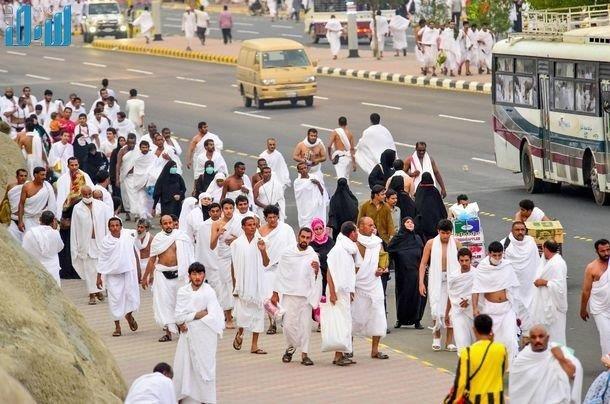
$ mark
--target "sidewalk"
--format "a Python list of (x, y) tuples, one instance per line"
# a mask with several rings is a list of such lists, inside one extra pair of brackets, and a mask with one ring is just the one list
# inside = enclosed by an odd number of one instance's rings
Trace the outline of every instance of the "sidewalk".
[[(259, 340), (260, 346), (268, 351), (269, 355), (253, 355), (249, 353), (250, 336), (246, 335), (242, 350), (237, 352), (231, 347), (235, 330), (226, 330), (223, 338), (219, 341), (217, 357), (217, 394), (219, 403), (236, 403), (240, 402), (257, 403), (281, 402), (292, 403), (411, 403), (415, 404), (441, 402), (451, 386), (453, 376), (446, 371), (436, 368), (431, 364), (412, 359), (387, 347), (383, 349), (391, 356), (388, 360), (375, 360), (368, 357), (370, 342), (355, 337), (354, 346), (356, 365), (340, 368), (331, 364), (332, 353), (320, 353), (320, 333), (312, 332), (310, 355), (316, 366), (306, 367), (299, 364), (300, 353), (294, 356), (293, 363), (283, 365), (281, 358), (284, 348), (284, 339), (281, 334), (270, 336), (262, 335)], [(149, 290), (142, 291), (140, 311), (134, 315), (140, 328), (133, 334), (123, 320), (122, 325), (123, 337), (111, 337), (114, 328), (106, 301), (89, 307), (83, 280), (62, 280), (62, 289), (84, 315), (91, 328), (98, 333), (114, 356), (128, 385), (141, 375), (150, 372), (157, 363), (163, 361), (172, 364), (177, 341), (162, 343), (156, 342), (162, 333), (154, 322), (152, 310), (152, 296)]]
[[(210, 4), (206, 7), (206, 11), (210, 13), (219, 13), (223, 10), (223, 5), (227, 4), (232, 14), (249, 14), (248, 7), (243, 3), (235, 3), (224, 1), (225, 2), (213, 3)], [(187, 0), (184, 2), (173, 1), (163, 2), (161, 7), (165, 9), (178, 10), (184, 10), (191, 3)]]
[[(384, 51), (384, 59), (376, 60), (370, 50), (359, 50), (360, 58), (347, 58), (347, 49), (342, 49), (339, 59), (333, 61), (328, 47), (308, 47), (307, 50), (312, 60), (317, 61), (318, 67), (318, 74), (323, 76), (340, 77), (377, 81), (401, 85), (409, 85), (457, 90), (489, 94), (491, 90), (491, 75), (482, 75), (447, 77), (439, 76), (435, 78), (422, 76), (413, 52), (405, 56), (395, 57), (393, 51), (389, 50)], [(235, 64), (241, 41), (235, 41), (231, 44), (224, 45), (220, 39), (207, 38), (205, 47), (201, 45), (197, 39), (193, 40), (192, 52), (186, 52), (186, 39), (181, 36), (166, 36), (163, 41), (155, 42), (146, 45), (144, 38), (121, 39), (117, 40), (99, 39), (95, 40), (92, 46), (96, 48), (195, 60), (218, 63)]]

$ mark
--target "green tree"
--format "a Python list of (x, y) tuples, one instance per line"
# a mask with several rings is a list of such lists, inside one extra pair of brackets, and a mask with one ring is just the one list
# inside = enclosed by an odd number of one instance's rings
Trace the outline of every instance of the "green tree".
[(472, 0), (468, 6), (466, 11), (468, 20), (471, 24), (475, 24), (480, 27), (486, 25), (495, 33), (501, 35), (505, 34), (509, 29), (511, 24), (509, 18), (509, 14), (513, 3), (512, 0)]
[(567, 7), (585, 6), (588, 5), (604, 4), (608, 1), (598, 0), (529, 0), (528, 3), (532, 9), (545, 9)]
[[(450, 18), (449, 9), (445, 0), (422, 0), (421, 3), (420, 8), (417, 12), (417, 17), (426, 19), (427, 22), (444, 23)], [(417, 21), (412, 23), (417, 23)]]

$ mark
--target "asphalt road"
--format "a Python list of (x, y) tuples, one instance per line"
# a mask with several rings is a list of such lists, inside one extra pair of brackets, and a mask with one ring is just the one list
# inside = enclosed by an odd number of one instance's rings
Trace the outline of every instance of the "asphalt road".
[[(368, 123), (368, 115), (373, 112), (381, 113), (382, 121), (393, 133), (400, 158), (413, 152), (412, 145), (419, 140), (426, 141), (443, 174), (449, 195), (447, 201), (452, 202), (457, 194), (466, 193), (479, 204), (483, 212), (481, 216), (487, 242), (504, 237), (509, 230), (509, 220), (516, 210), (518, 201), (529, 196), (523, 189), (520, 176), (495, 167), (490, 126), (490, 101), (488, 96), (429, 89), (422, 89), (345, 79), (319, 78), (319, 95), (313, 108), (300, 107), (292, 108), (285, 104), (273, 104), (261, 111), (244, 107), (235, 87), (234, 69), (226, 66), (109, 52), (75, 46), (53, 49), (36, 47), (0, 52), (0, 83), (15, 87), (17, 93), (24, 84), (30, 86), (37, 97), (47, 88), (52, 88), (60, 99), (72, 92), (78, 93), (88, 106), (96, 97), (96, 89), (104, 76), (110, 79), (110, 87), (119, 93), (121, 106), (126, 100), (125, 92), (135, 87), (146, 97), (146, 121), (154, 121), (158, 127), (169, 127), (185, 141), (195, 133), (197, 121), (207, 120), (211, 131), (221, 136), (227, 149), (224, 155), (229, 165), (238, 160), (245, 161), (250, 174), (255, 164), (254, 156), (264, 149), (264, 140), (270, 136), (278, 138), (278, 148), (288, 160), (295, 144), (305, 137), (307, 127), (317, 126), (324, 140), (340, 115), (347, 115), (352, 131), (358, 136)], [(564, 250), (569, 276), (568, 345), (574, 348), (585, 368), (585, 387), (601, 372), (599, 338), (592, 320), (585, 324), (578, 316), (583, 267), (595, 257), (592, 240), (607, 236), (608, 208), (596, 206), (586, 191), (570, 188), (561, 193), (536, 195), (532, 198), (550, 216), (560, 219), (567, 233)], [(388, 345), (453, 371), (455, 364), (455, 354), (431, 352), (429, 331), (393, 330), (384, 341)], [(352, 189), (361, 200), (367, 199), (368, 190), (364, 173), (357, 171)], [(293, 196), (289, 189), (287, 208), (293, 225), (296, 214)], [(391, 289), (389, 323), (391, 329), (395, 319), (393, 296)], [(325, 163), (324, 172), (334, 174), (331, 164)], [(332, 178), (326, 178), (330, 188), (334, 188)], [(189, 184), (192, 173), (186, 172), (185, 177)]]

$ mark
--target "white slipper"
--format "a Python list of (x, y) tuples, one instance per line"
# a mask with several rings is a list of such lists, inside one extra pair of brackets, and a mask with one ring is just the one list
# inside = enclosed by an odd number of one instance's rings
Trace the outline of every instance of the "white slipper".
[(453, 344), (449, 344), (448, 346), (447, 344), (446, 350), (450, 352), (457, 352), (457, 346)]
[(441, 346), (441, 339), (439, 338), (433, 338), (433, 340), (432, 347), (433, 351), (441, 351), (442, 347)]

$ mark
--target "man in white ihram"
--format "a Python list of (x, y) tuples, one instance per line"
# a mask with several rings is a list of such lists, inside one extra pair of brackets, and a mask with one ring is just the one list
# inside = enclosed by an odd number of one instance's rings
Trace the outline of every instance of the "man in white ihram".
[(277, 141), (273, 138), (268, 138), (266, 142), (267, 149), (259, 154), (259, 158), (264, 158), (270, 168), (271, 167), (273, 176), (282, 183), (285, 188), (291, 186), (289, 171), (285, 160), (282, 154), (277, 149)]
[[(355, 293), (351, 308), (353, 330), (352, 334), (372, 338), (371, 357), (375, 359), (389, 359), (388, 355), (379, 351), (379, 345), (381, 338), (385, 337), (387, 329), (387, 322), (385, 308), (385, 298), (381, 279), (381, 275), (388, 272), (387, 263), (387, 253), (383, 250), (381, 238), (374, 234), (375, 229), (374, 220), (367, 216), (359, 218), (358, 225), (357, 247), (360, 255), (360, 264), (356, 271)], [(383, 254), (386, 263), (382, 263), (380, 259)]]
[[(388, 21), (386, 17), (382, 15), (380, 10), (378, 9), (374, 20), (369, 23), (370, 30), (373, 37), (373, 41), (376, 41), (377, 51), (377, 59), (380, 60), (383, 56), (383, 52), (385, 45), (385, 39), (389, 32), (389, 26)], [(371, 42), (372, 49), (374, 49), (375, 42)]]
[[(124, 317), (128, 323), (130, 330), (136, 332), (138, 325), (132, 313), (138, 310), (140, 303), (139, 281), (141, 273), (139, 259), (134, 243), (134, 236), (131, 230), (123, 230), (121, 218), (114, 217), (108, 220), (108, 233), (101, 242), (97, 271), (97, 288), (102, 289), (104, 283), (108, 294), (108, 303), (110, 312), (115, 324), (115, 330), (111, 336), (116, 337), (121, 336), (120, 319)], [(101, 279), (104, 274), (104, 280)]]
[(262, 178), (253, 188), (253, 192), (254, 202), (256, 206), (256, 212), (260, 219), (264, 218), (264, 210), (267, 206), (272, 205), (277, 206), (279, 210), (279, 219), (283, 222), (286, 218), (286, 205), (284, 193), (284, 186), (275, 176), (270, 167), (263, 167), (261, 174)]
[(564, 345), (566, 344), (566, 316), (568, 307), (567, 296), (567, 268), (566, 263), (562, 257), (558, 252), (559, 247), (557, 243), (551, 240), (547, 240), (543, 245), (543, 256), (536, 271), (534, 284), (535, 289), (530, 307), (530, 318), (533, 324), (540, 324), (546, 327), (550, 336), (552, 341)]
[(142, 285), (144, 289), (152, 282), (154, 318), (158, 326), (163, 327), (165, 333), (158, 342), (167, 342), (172, 340), (172, 333), (177, 334), (178, 330), (176, 324), (175, 315), (176, 295), (179, 288), (184, 285), (187, 275), (188, 265), (193, 262), (193, 247), (189, 237), (182, 231), (175, 229), (172, 217), (168, 215), (163, 215), (160, 222), (163, 231), (156, 234), (151, 244), (150, 251), (150, 256), (146, 270), (142, 278)]
[(81, 188), (81, 194), (82, 200), (75, 205), (72, 213), (70, 231), (70, 245), (72, 264), (81, 279), (85, 280), (88, 293), (89, 293), (89, 305), (96, 305), (96, 294), (98, 300), (103, 301), (103, 294), (96, 284), (97, 280), (97, 274), (98, 260), (100, 256), (100, 250), (104, 238), (107, 233), (107, 226), (110, 215), (106, 205), (101, 201), (95, 200), (92, 196), (92, 189), (88, 185)]
[(181, 287), (178, 292), (175, 313), (175, 317), (180, 331), (180, 335), (176, 350), (174, 361), (176, 396), (182, 404), (197, 403), (216, 403), (216, 357), (218, 338), (222, 337), (224, 326), (224, 315), (212, 287), (205, 282), (205, 268), (200, 262), (193, 262), (188, 269), (189, 283)]
[(530, 404), (539, 403), (551, 403), (574, 404), (581, 403), (581, 397), (583, 370), (579, 360), (571, 354), (567, 348), (559, 346), (549, 347), (549, 341), (553, 339), (542, 325), (535, 325), (529, 331), (529, 344), (519, 353), (510, 366), (509, 389), (510, 401), (516, 403)]
[(132, 384), (125, 400), (125, 404), (175, 404), (177, 403), (174, 385), (172, 381), (173, 373), (171, 366), (166, 363), (162, 362), (155, 366), (152, 373), (143, 375), (137, 378)]
[(141, 141), (139, 145), (139, 150), (134, 149), (124, 155), (121, 167), (121, 180), (124, 186), (125, 192), (124, 198), (128, 198), (129, 202), (129, 211), (138, 218), (140, 217), (148, 219), (152, 217), (151, 208), (147, 208), (147, 196), (146, 189), (149, 182), (150, 172), (155, 162), (155, 155), (150, 152), (150, 145), (145, 141)]
[(504, 257), (511, 262), (520, 285), (519, 290), (520, 299), (523, 304), (515, 308), (517, 315), (526, 329), (535, 323), (531, 323), (529, 310), (536, 287), (534, 284), (536, 273), (541, 261), (538, 251), (537, 245), (533, 237), (526, 235), (527, 231), (525, 224), (522, 222), (513, 222), (511, 232), (507, 237), (501, 241), (504, 248)]
[(356, 147), (355, 159), (359, 167), (368, 175), (380, 161), (380, 156), (385, 150), (390, 149), (395, 151), (396, 147), (392, 135), (387, 128), (380, 124), (381, 116), (374, 112), (370, 117), (371, 126), (364, 130), (362, 135)]
[(145, 37), (147, 45), (150, 41), (150, 37), (154, 27), (154, 23), (151, 14), (148, 9), (148, 6), (145, 6), (141, 14), (133, 21), (132, 26), (140, 26), (140, 34)]
[(473, 273), (475, 269), (471, 265), (472, 254), (470, 250), (464, 247), (459, 250), (457, 254), (460, 267), (458, 271), (453, 270), (447, 273), (447, 293), (448, 297), (447, 306), (445, 310), (445, 326), (453, 326), (453, 335), (459, 356), (462, 349), (467, 347), (476, 341), (473, 328), (472, 293)]
[(309, 226), (314, 217), (326, 218), (326, 208), (328, 199), (328, 195), (322, 183), (316, 178), (311, 178), (307, 164), (302, 162), (297, 164), (297, 169), (300, 176), (294, 180), (294, 189), (296, 204), (298, 215), (298, 222), (300, 227)]
[(494, 341), (506, 345), (509, 363), (513, 360), (518, 351), (518, 343), (517, 338), (518, 330), (515, 309), (519, 304), (519, 282), (512, 265), (508, 259), (503, 259), (503, 246), (499, 241), (493, 241), (488, 247), (488, 256), (481, 261), (474, 272), (472, 294), (473, 318), (482, 313), (490, 316), (493, 321)]
[(326, 37), (330, 45), (330, 48), (333, 59), (337, 59), (341, 46), (341, 34), (343, 29), (341, 23), (336, 19), (335, 15), (331, 15), (329, 21), (325, 25), (326, 33)]
[(186, 50), (188, 51), (192, 51), (191, 45), (197, 29), (196, 19), (196, 15), (190, 6), (183, 14), (182, 18), (181, 29), (185, 36), (186, 41), (187, 45)]
[(389, 26), (389, 30), (392, 36), (393, 40), (393, 48), (395, 51), (395, 56), (399, 56), (399, 53), (402, 51), (404, 57), (407, 53), (407, 33), (406, 33), (410, 23), (410, 20), (400, 15), (399, 14), (399, 10), (396, 10), (396, 14), (390, 19)]
[(328, 149), (328, 153), (334, 166), (337, 178), (346, 178), (349, 182), (350, 172), (356, 170), (356, 165), (354, 155), (355, 151), (353, 135), (347, 126), (347, 117), (341, 116), (338, 120), (339, 127), (336, 128), (331, 132), (327, 148)]
[(427, 152), (427, 144), (421, 140), (416, 143), (416, 149), (412, 155), (406, 158), (404, 164), (407, 174), (413, 178), (413, 182), (412, 189), (416, 190), (421, 181), (423, 173), (427, 172), (431, 174), (435, 185), (440, 192), (442, 197), (445, 198), (447, 194), (443, 180), (435, 160)]
[(319, 272), (319, 259), (317, 254), (309, 244), (312, 237), (312, 231), (308, 228), (301, 228), (297, 237), (297, 245), (284, 251), (279, 259), (273, 292), (272, 303), (277, 306), (282, 294), (282, 306), (285, 311), (283, 319), (283, 332), (288, 346), (282, 358), (283, 363), (289, 363), (297, 349), (301, 351), (301, 365), (310, 366), (314, 364), (308, 355), (311, 330), (311, 310), (319, 305), (321, 293), (321, 276)]
[(40, 219), (40, 226), (34, 227), (25, 234), (22, 245), (23, 249), (36, 258), (55, 280), (59, 286), (61, 286), (59, 273), (60, 269), (58, 253), (65, 247), (57, 229), (57, 221), (53, 212), (48, 210), (42, 212)]

